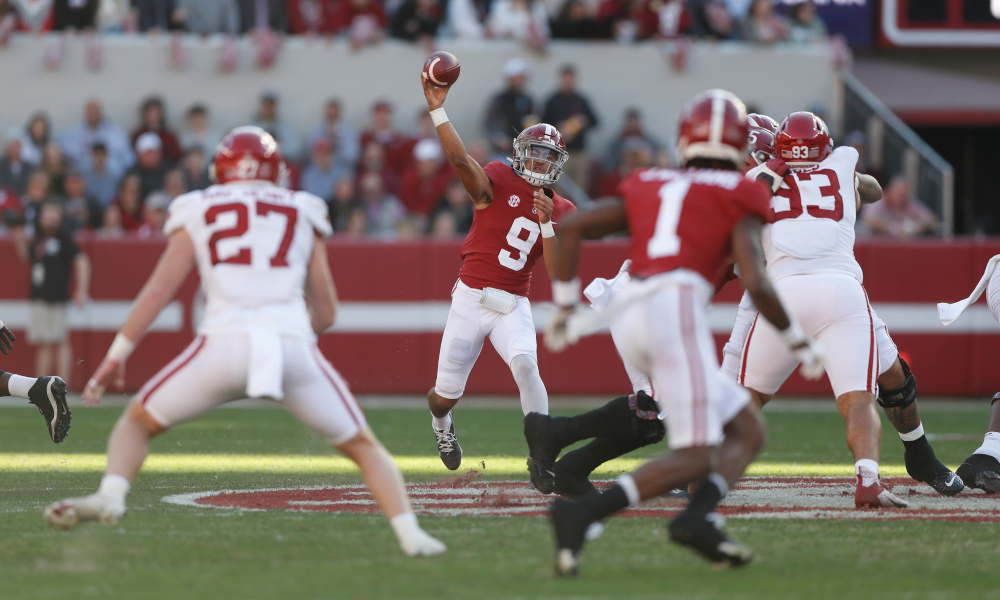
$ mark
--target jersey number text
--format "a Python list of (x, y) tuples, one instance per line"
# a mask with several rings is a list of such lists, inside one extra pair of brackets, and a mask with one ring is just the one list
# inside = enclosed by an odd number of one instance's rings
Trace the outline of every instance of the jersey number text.
[[(514, 271), (519, 271), (524, 267), (531, 251), (540, 233), (540, 228), (538, 224), (524, 217), (518, 217), (513, 223), (506, 237), (507, 244), (520, 252), (519, 257), (515, 260), (511, 252), (505, 249), (501, 250), (498, 256), (500, 264)], [(519, 235), (523, 229), (528, 231), (528, 239), (521, 239)]]
[(677, 255), (680, 251), (681, 240), (677, 233), (683, 203), (691, 184), (690, 180), (682, 178), (668, 182), (659, 188), (660, 207), (657, 216), (654, 233), (647, 245), (647, 254), (650, 259), (654, 259)]
[[(840, 222), (844, 215), (843, 199), (839, 191), (840, 186), (838, 178), (834, 170), (828, 169), (796, 173), (794, 177), (787, 177), (785, 181), (788, 185), (779, 189), (777, 195), (789, 199), (789, 210), (774, 211), (774, 220), (793, 219), (802, 215), (804, 211), (816, 218), (825, 218)], [(795, 177), (802, 181), (810, 180), (817, 175), (825, 176), (828, 180), (828, 185), (819, 187), (819, 191), (822, 196), (834, 198), (834, 209), (823, 209), (816, 205), (803, 205), (801, 195)]]
[[(215, 223), (219, 215), (232, 212), (236, 214), (236, 224), (232, 227), (214, 232), (208, 241), (212, 266), (220, 263), (244, 265), (250, 265), (252, 261), (251, 249), (247, 247), (240, 248), (237, 253), (223, 260), (218, 257), (217, 245), (219, 241), (230, 238), (239, 238), (249, 230), (249, 209), (245, 203), (230, 203), (212, 206), (205, 213), (206, 224), (211, 225)], [(256, 215), (265, 217), (271, 213), (278, 213), (285, 216), (286, 221), (284, 233), (276, 253), (270, 260), (270, 267), (288, 267), (287, 256), (293, 239), (299, 211), (293, 207), (256, 201)]]

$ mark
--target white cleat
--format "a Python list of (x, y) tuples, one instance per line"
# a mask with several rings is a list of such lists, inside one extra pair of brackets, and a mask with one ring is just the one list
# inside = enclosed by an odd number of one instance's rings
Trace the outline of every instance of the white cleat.
[(125, 505), (116, 505), (103, 496), (96, 494), (87, 496), (67, 499), (56, 502), (48, 506), (44, 512), (44, 518), (50, 525), (66, 530), (73, 529), (79, 522), (95, 520), (103, 524), (116, 524), (126, 511)]
[(418, 528), (418, 533), (408, 540), (405, 545), (401, 543), (401, 548), (406, 555), (411, 556), (430, 556), (442, 554), (446, 551), (446, 545), (422, 530)]

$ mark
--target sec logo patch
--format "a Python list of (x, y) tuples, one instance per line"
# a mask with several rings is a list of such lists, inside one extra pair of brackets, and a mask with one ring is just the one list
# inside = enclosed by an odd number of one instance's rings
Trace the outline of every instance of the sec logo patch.
[(520, 200), (519, 196), (515, 195), (511, 195), (508, 202), (511, 207), (516, 207), (520, 204)]

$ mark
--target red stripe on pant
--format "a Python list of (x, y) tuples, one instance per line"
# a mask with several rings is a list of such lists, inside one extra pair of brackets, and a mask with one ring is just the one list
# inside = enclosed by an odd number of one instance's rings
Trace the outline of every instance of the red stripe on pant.
[(738, 380), (738, 384), (745, 386), (745, 375), (749, 348), (751, 339), (755, 329), (757, 321), (760, 315), (758, 311), (755, 317), (747, 337), (744, 344), (743, 349), (741, 364)]
[(706, 443), (708, 433), (706, 407), (707, 401), (707, 384), (704, 380), (704, 367), (702, 362), (695, 329), (691, 287), (680, 287), (679, 294), (680, 298), (681, 330), (685, 351), (688, 356), (692, 390), (692, 445), (698, 445)]
[(867, 390), (874, 394), (877, 394), (877, 380), (878, 374), (877, 372), (880, 368), (873, 317), (869, 299), (866, 291), (862, 285), (862, 288), (866, 296), (866, 301), (869, 315), (871, 336), (869, 361), (868, 368), (868, 375)]
[(352, 408), (351, 403), (348, 399), (354, 400), (348, 391), (345, 397), (345, 392), (340, 385), (336, 382), (334, 377), (325, 367), (325, 360), (322, 356), (317, 348), (314, 348), (314, 356), (321, 371), (328, 380), (339, 398), (344, 405), (348, 413), (359, 430), (363, 429), (362, 424)]
[(140, 389), (141, 404), (145, 404), (150, 396), (168, 380), (182, 368), (188, 364), (198, 353), (204, 345), (205, 341), (205, 337), (199, 337), (191, 344), (198, 343), (191, 354), (152, 386), (144, 395)]

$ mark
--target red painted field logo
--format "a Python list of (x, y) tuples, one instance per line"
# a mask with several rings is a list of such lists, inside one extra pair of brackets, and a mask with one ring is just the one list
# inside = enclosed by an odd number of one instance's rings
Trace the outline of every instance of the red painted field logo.
[[(766, 478), (744, 479), (728, 497), (719, 512), (729, 518), (746, 519), (853, 519), (878, 520), (907, 519), (983, 522), (1000, 522), (1000, 497), (969, 490), (954, 498), (946, 498), (936, 494), (931, 488), (907, 478), (886, 479), (896, 493), (910, 502), (909, 509), (856, 510), (853, 504), (854, 480), (846, 478)], [(543, 516), (552, 499), (528, 488), (526, 482), (494, 481), (465, 481), (461, 479), (439, 483), (407, 485), (416, 513), (426, 515), (453, 516)], [(162, 500), (173, 504), (222, 509), (377, 513), (378, 509), (367, 489), (361, 485), (283, 489), (227, 490), (168, 496)], [(684, 500), (662, 498), (627, 511), (622, 516), (639, 517), (671, 517), (687, 504)]]

